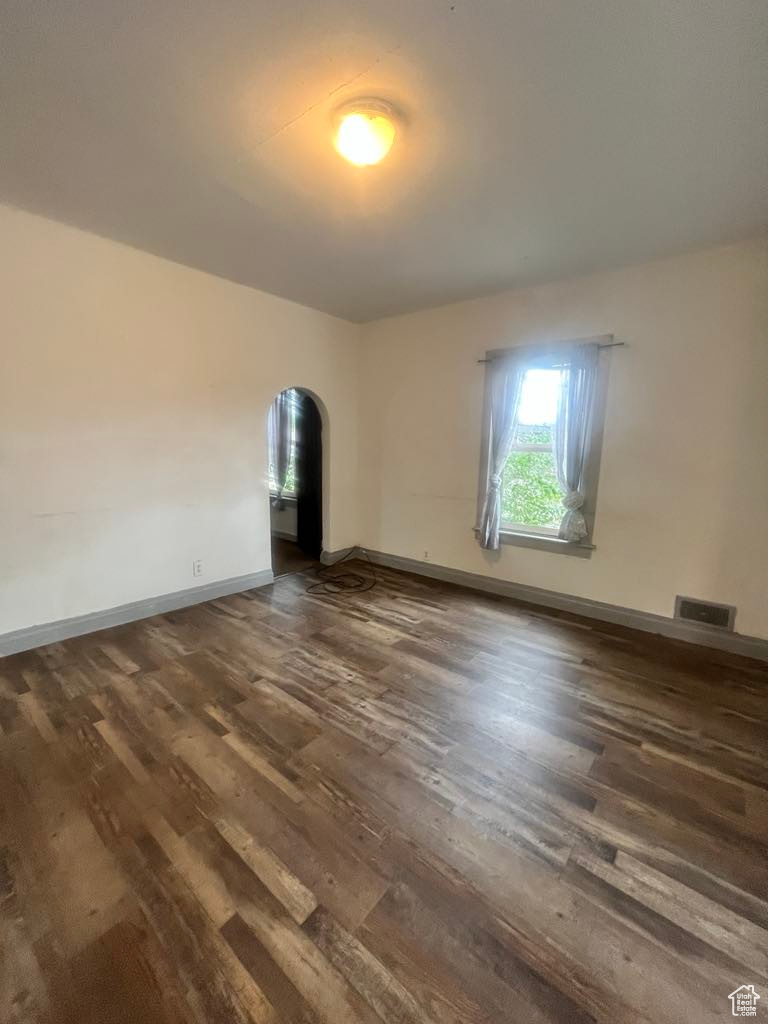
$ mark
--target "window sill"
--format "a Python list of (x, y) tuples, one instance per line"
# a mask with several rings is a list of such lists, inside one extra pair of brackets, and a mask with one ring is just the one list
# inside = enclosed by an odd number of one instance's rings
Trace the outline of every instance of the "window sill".
[[(297, 496), (294, 492), (290, 494), (282, 494), (282, 500), (285, 507), (297, 506)], [(270, 491), (270, 501), (273, 502), (277, 500), (277, 495)]]
[[(585, 542), (569, 542), (553, 536), (509, 530), (500, 530), (500, 544), (505, 545), (511, 545), (550, 552), (569, 556), (589, 559), (595, 549), (595, 545)], [(479, 535), (479, 530), (474, 527), (475, 536)]]

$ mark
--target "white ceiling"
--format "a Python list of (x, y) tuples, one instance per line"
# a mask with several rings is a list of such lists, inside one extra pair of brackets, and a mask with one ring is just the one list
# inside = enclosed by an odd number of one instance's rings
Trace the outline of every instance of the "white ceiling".
[[(3, 0), (0, 16), (0, 199), (356, 321), (496, 291), (516, 284), (629, 262), (750, 233), (768, 224), (768, 2), (762, 0), (297, 0)], [(356, 169), (340, 160), (330, 144), (330, 117), (337, 104), (363, 94), (381, 96), (400, 106), (408, 124), (388, 159), (377, 168)]]

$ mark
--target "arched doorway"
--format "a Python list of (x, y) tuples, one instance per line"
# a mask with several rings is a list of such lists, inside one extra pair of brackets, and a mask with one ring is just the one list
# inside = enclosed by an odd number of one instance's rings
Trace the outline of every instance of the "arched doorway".
[(272, 403), (268, 417), (270, 514), (270, 523), (273, 573), (278, 576), (311, 568), (320, 559), (323, 537), (323, 419), (319, 405), (314, 396), (303, 388), (289, 388), (281, 392)]

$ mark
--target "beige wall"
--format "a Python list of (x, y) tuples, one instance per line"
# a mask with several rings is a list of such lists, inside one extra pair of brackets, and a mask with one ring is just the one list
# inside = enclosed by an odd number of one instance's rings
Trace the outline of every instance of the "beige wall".
[[(738, 605), (737, 630), (768, 638), (768, 250), (763, 239), (613, 272), (508, 293), (366, 325), (363, 331), (361, 475), (363, 498), (361, 542), (371, 548), (449, 566), (663, 615), (672, 615), (676, 593)], [(604, 445), (594, 538), (597, 548), (590, 561), (508, 546), (495, 556), (481, 551), (473, 538), (484, 370), (474, 362), (486, 349), (612, 332), (626, 347), (612, 350)]]
[[(360, 327), (31, 215), (0, 206), (0, 633), (269, 568), (269, 513), (266, 479), (266, 411), (275, 393), (288, 386), (307, 387), (321, 399), (329, 418), (325, 547), (333, 551), (353, 544), (669, 616), (677, 592), (738, 605), (738, 631), (768, 638), (768, 455), (768, 247), (762, 239), (605, 274), (507, 293)], [(473, 537), (484, 369), (475, 363), (487, 348), (611, 332), (627, 347), (613, 350), (593, 556), (590, 561), (510, 547), (493, 556), (480, 550)], [(203, 577), (191, 577), (194, 559), (203, 559)]]
[[(332, 551), (357, 541), (357, 409), (359, 328), (334, 318), (28, 214), (0, 206), (0, 569), (0, 633), (270, 568), (269, 517), (266, 478), (266, 412), (273, 396), (288, 385), (308, 387), (321, 398), (330, 419), (328, 529), (323, 543)], [(203, 559), (203, 577), (191, 577), (194, 559)]]

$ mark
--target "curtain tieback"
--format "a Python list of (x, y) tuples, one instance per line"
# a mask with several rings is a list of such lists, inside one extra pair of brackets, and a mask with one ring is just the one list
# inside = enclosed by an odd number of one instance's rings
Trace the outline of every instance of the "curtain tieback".
[(562, 503), (565, 508), (570, 511), (575, 511), (581, 508), (584, 503), (584, 496), (579, 491), (575, 490), (573, 491), (568, 491), (562, 499)]
[(501, 485), (501, 476), (497, 474), (490, 475), (489, 488), (494, 490), (498, 490)]

